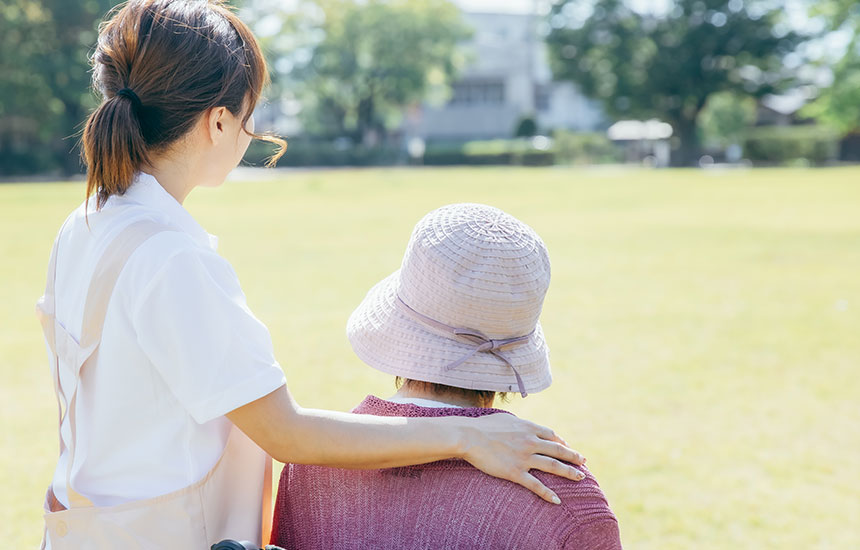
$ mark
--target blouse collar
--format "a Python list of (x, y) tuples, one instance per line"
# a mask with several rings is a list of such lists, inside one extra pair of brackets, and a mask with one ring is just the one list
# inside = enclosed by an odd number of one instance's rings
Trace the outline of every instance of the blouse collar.
[(139, 172), (131, 185), (122, 196), (122, 199), (139, 204), (157, 210), (167, 216), (170, 221), (183, 231), (187, 233), (198, 243), (215, 251), (218, 245), (218, 237), (207, 232), (180, 203), (161, 186), (154, 176), (144, 172)]

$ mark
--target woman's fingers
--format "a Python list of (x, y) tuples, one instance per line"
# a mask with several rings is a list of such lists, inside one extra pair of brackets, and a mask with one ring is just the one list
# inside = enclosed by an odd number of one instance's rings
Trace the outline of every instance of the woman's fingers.
[(548, 502), (555, 504), (560, 504), (561, 502), (560, 498), (554, 492), (548, 488), (535, 477), (526, 471), (517, 479), (512, 480), (529, 490)]
[(568, 447), (567, 443), (552, 430), (543, 426), (537, 424), (533, 424), (536, 434), (538, 438), (547, 442), (552, 442), (556, 447), (549, 448), (549, 453), (545, 450), (540, 450), (536, 452), (579, 465), (585, 464), (586, 460), (584, 456)]
[(585, 478), (585, 474), (580, 470), (574, 467), (549, 457), (541, 455), (533, 455), (529, 465), (530, 469), (535, 469), (569, 479), (573, 481), (580, 481)]
[(460, 456), (485, 473), (520, 484), (548, 502), (559, 503), (558, 496), (529, 472), (532, 468), (577, 481), (584, 478), (582, 472), (564, 461), (580, 466), (586, 459), (562, 443), (552, 431), (536, 424), (503, 414), (494, 414), (475, 419), (457, 419), (464, 422), (469, 422), (468, 426), (479, 430), (467, 430), (470, 436), (465, 453)]
[(541, 425), (533, 423), (529, 423), (534, 427), (536, 434), (539, 438), (551, 441), (555, 441), (562, 444), (565, 444), (564, 440), (559, 436), (551, 429)]
[(585, 465), (586, 459), (579, 453), (562, 444), (541, 439), (535, 445), (533, 452), (536, 454), (544, 455), (559, 460), (572, 463), (576, 465)]

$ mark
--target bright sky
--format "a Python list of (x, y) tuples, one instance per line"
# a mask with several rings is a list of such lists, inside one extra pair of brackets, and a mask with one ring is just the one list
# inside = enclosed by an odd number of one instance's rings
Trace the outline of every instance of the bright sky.
[[(502, 13), (527, 13), (537, 11), (543, 13), (547, 12), (552, 2), (551, 0), (453, 0), (455, 4), (467, 11)], [(629, 4), (638, 11), (666, 11), (671, 4), (673, 0), (629, 0)]]
[[(453, 0), (454, 3), (466, 11), (509, 13), (527, 13), (532, 12), (547, 13), (553, 0)], [(627, 5), (639, 12), (666, 13), (674, 6), (674, 0), (626, 0)], [(783, 0), (781, 3), (788, 14), (794, 26), (801, 26), (807, 20), (806, 13), (807, 6), (805, 0)], [(583, 8), (590, 4), (582, 1)]]
[(465, 11), (501, 13), (528, 13), (534, 11), (536, 4), (547, 4), (542, 0), (454, 0), (455, 4)]

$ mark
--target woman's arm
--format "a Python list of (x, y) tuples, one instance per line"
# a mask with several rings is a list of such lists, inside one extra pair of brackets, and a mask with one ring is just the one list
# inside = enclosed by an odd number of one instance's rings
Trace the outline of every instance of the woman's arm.
[(447, 458), (461, 458), (488, 474), (520, 484), (549, 502), (560, 503), (559, 497), (528, 472), (532, 468), (576, 480), (582, 479), (582, 472), (560, 460), (582, 465), (585, 460), (580, 454), (568, 448), (551, 430), (506, 414), (495, 414), (478, 418), (456, 417), (424, 418), (382, 417), (300, 408), (286, 389), (286, 385), (227, 414), (230, 420), (273, 457), (282, 462), (323, 465), (345, 468), (385, 468), (419, 464)]

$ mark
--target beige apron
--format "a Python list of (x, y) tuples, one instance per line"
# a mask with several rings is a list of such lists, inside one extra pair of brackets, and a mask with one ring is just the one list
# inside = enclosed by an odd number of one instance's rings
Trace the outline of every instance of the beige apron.
[[(54, 293), (59, 236), (55, 241), (50, 260), (45, 294), (36, 307), (49, 346), (53, 353), (52, 375), (57, 398), (59, 425), (64, 421), (64, 406), (71, 433), (66, 475), (66, 488), (71, 508), (65, 509), (49, 487), (45, 503), (45, 531), (42, 547), (54, 550), (76, 549), (207, 549), (216, 542), (228, 538), (266, 544), (271, 527), (271, 458), (235, 426), (231, 426), (226, 448), (216, 464), (202, 479), (188, 487), (157, 497), (99, 508), (71, 487), (71, 474), (76, 442), (75, 403), (82, 368), (94, 368), (108, 304), (117, 279), (124, 265), (135, 249), (152, 235), (171, 229), (150, 221), (138, 221), (128, 226), (111, 242), (97, 264), (86, 298), (80, 343), (56, 320)], [(66, 366), (74, 369), (74, 384), (67, 396), (59, 384), (60, 356)], [(67, 449), (60, 434), (60, 455)]]

